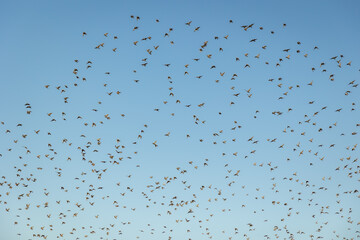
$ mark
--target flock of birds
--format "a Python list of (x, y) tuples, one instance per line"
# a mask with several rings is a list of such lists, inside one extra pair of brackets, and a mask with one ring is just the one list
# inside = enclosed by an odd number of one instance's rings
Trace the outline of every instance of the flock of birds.
[[(92, 59), (74, 59), (73, 79), (64, 84), (48, 83), (42, 90), (51, 91), (49, 101), (56, 101), (58, 107), (49, 111), (34, 106), (30, 101), (25, 103), (26, 120), (15, 122), (0, 121), (0, 131), (3, 144), (0, 154), (1, 165), (11, 165), (12, 170), (0, 171), (0, 210), (2, 220), (14, 222), (19, 239), (219, 239), (360, 239), (359, 191), (358, 130), (360, 126), (358, 110), (358, 81), (344, 79), (349, 72), (355, 72), (351, 61), (341, 54), (325, 57), (319, 55), (319, 47), (306, 48), (302, 42), (286, 43), (286, 48), (278, 50), (275, 41), (277, 32), (284, 32), (288, 25), (277, 26), (276, 31), (255, 24), (239, 25), (230, 19), (224, 29), (234, 29), (237, 33), (226, 33), (222, 36), (198, 35), (204, 28), (191, 21), (186, 22), (181, 26), (172, 26), (156, 35), (148, 34), (139, 16), (130, 16), (132, 41), (125, 46), (117, 43), (123, 36), (105, 32), (91, 50)], [(124, 57), (121, 70), (99, 62), (111, 53), (111, 58)], [(90, 41), (92, 33), (82, 32), (82, 41)], [(236, 50), (238, 31), (243, 34), (241, 46)], [(303, 74), (315, 77), (306, 80), (295, 78)], [(153, 29), (162, 22), (157, 19), (151, 23)], [(38, 119), (47, 122), (34, 128)], [(34, 115), (37, 121), (28, 123)], [(172, 55), (179, 44), (177, 55)], [(133, 67), (130, 59), (138, 62)], [(100, 73), (96, 69), (108, 68)], [(181, 36), (175, 35), (179, 28)], [(77, 100), (76, 93), (82, 94)], [(166, 61), (173, 57), (174, 62)]]

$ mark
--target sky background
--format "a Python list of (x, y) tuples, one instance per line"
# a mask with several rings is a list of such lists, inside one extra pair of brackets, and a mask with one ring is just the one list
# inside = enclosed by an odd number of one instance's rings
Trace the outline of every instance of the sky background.
[[(325, 239), (356, 238), (360, 220), (359, 193), (352, 192), (359, 187), (358, 162), (353, 162), (359, 155), (359, 149), (351, 150), (359, 141), (359, 135), (351, 135), (359, 129), (359, 91), (348, 82), (359, 82), (360, 2), (352, 1), (186, 1), (35, 1), (1, 1), (0, 6), (0, 122), (0, 176), (4, 176), (0, 190), (0, 240), (25, 239), (40, 239), (34, 233), (55, 239), (62, 234), (64, 239), (84, 239), (84, 235), (89, 235), (88, 239), (165, 239), (209, 239), (236, 239), (291, 238), (287, 230), (297, 239), (311, 239), (308, 235), (321, 236)], [(194, 200), (197, 202), (175, 209), (168, 203)], [(177, 179), (152, 192), (153, 187), (176, 175)], [(110, 163), (109, 154), (123, 159), (118, 166)], [(344, 55), (341, 69), (331, 57)], [(78, 147), (86, 149), (86, 162), (82, 160)], [(254, 23), (253, 27), (245, 32), (241, 26)], [(31, 105), (31, 114), (26, 114), (25, 102)], [(104, 171), (101, 179), (91, 170)], [(206, 40), (208, 44), (202, 53), (198, 50)], [(282, 111), (282, 116), (273, 115), (273, 111)], [(104, 43), (104, 48), (94, 49), (99, 43)], [(131, 19), (129, 15), (140, 16), (140, 20)], [(73, 73), (74, 68), (78, 69), (78, 80)], [(141, 66), (145, 57), (148, 63), (146, 67)], [(329, 214), (320, 214), (323, 206)], [(87, 61), (92, 61), (92, 67), (87, 69)], [(87, 193), (95, 196), (86, 201)], [(30, 192), (30, 197), (17, 197)], [(140, 41), (149, 35), (153, 39)], [(190, 28), (184, 24), (192, 20)], [(118, 201), (119, 207), (114, 207), (114, 201)], [(26, 177), (37, 180), (27, 182)], [(233, 176), (240, 169), (239, 177)], [(46, 201), (50, 207), (43, 208)], [(196, 125), (194, 115), (199, 119)]]

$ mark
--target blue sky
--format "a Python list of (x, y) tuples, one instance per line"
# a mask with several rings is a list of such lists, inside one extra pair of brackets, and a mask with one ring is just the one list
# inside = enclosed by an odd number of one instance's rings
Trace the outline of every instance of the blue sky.
[[(355, 85), (359, 80), (360, 4), (356, 1), (142, 1), (71, 1), (51, 2), (3, 1), (0, 6), (0, 65), (0, 111), (0, 172), (1, 180), (0, 195), (0, 239), (39, 239), (32, 234), (44, 235), (48, 238), (84, 239), (136, 239), (230, 239), (276, 239), (310, 239), (310, 235), (327, 239), (345, 238), (350, 239), (359, 236), (360, 209), (356, 206), (359, 194), (353, 191), (359, 188), (358, 163), (359, 150), (355, 146), (359, 141), (359, 126), (359, 90)], [(25, 102), (30, 104), (32, 113), (26, 114)], [(247, 32), (240, 26), (254, 24)], [(189, 203), (177, 207), (172, 205), (182, 201)], [(109, 162), (119, 158), (119, 165)], [(85, 149), (85, 162), (80, 152)], [(76, 67), (78, 80), (72, 72)], [(94, 49), (103, 42), (105, 47)], [(207, 46), (199, 50), (206, 40)]]

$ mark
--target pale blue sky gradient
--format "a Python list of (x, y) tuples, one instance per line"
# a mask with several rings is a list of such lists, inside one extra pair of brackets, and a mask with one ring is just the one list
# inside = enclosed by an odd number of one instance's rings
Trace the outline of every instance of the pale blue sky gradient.
[[(0, 188), (0, 240), (35, 239), (33, 232), (48, 235), (48, 239), (56, 239), (61, 232), (65, 239), (82, 239), (93, 230), (88, 239), (169, 239), (208, 239), (206, 227), (213, 239), (245, 239), (244, 234), (253, 239), (277, 238), (291, 239), (284, 226), (298, 239), (310, 239), (310, 234), (336, 240), (336, 234), (347, 239), (359, 237), (360, 211), (358, 193), (344, 194), (359, 188), (358, 174), (349, 179), (347, 165), (357, 171), (359, 151), (350, 149), (359, 142), (359, 135), (350, 134), (360, 130), (359, 89), (347, 84), (354, 80), (359, 81), (360, 57), (360, 1), (192, 1), (1, 1), (0, 7), (0, 120), (6, 123), (0, 126), (0, 176), (6, 176), (6, 182)], [(200, 206), (168, 207), (170, 201), (192, 201), (194, 193)], [(179, 178), (153, 193), (148, 186), (158, 181), (162, 184), (166, 176)], [(20, 186), (14, 187), (19, 180), (15, 166), (22, 169), (21, 177), (35, 176), (36, 182), (20, 181)], [(110, 165), (108, 153), (125, 158), (119, 165)], [(87, 161), (83, 161), (78, 146), (84, 149), (89, 141), (93, 144), (87, 150)], [(330, 57), (344, 55), (341, 69)], [(85, 200), (91, 184), (96, 188), (93, 199)], [(115, 145), (125, 145), (122, 155), (115, 152)], [(18, 200), (17, 195), (31, 191), (33, 195)], [(106, 171), (100, 181), (93, 169)], [(26, 114), (25, 102), (32, 105), (32, 114)], [(80, 80), (74, 79), (73, 68), (79, 69)], [(204, 41), (209, 41), (203, 53), (198, 51)], [(244, 31), (240, 26), (253, 24), (254, 28)], [(84, 122), (96, 122), (97, 127), (84, 126)], [(93, 61), (93, 68), (86, 69), (87, 60)], [(109, 237), (101, 227), (111, 227)], [(49, 201), (49, 208), (35, 207)], [(148, 66), (141, 66), (143, 58), (148, 58)], [(281, 116), (272, 115), (273, 110), (284, 112)], [(137, 138), (141, 128), (145, 131), (141, 140)], [(275, 66), (280, 57), (284, 60), (279, 68)], [(180, 174), (176, 167), (187, 170), (187, 174)], [(93, 48), (103, 42), (105, 47), (99, 50)], [(323, 206), (330, 214), (319, 214)], [(62, 176), (58, 177), (56, 168), (62, 168)], [(329, 74), (335, 74), (335, 81), (329, 81)], [(199, 124), (194, 123), (193, 114), (199, 118)], [(67, 218), (59, 219), (59, 213), (67, 214)], [(72, 146), (61, 143), (65, 137)], [(74, 235), (69, 234), (73, 227), (78, 228)], [(305, 124), (305, 113), (312, 119)], [(95, 167), (89, 166), (88, 159), (96, 163)], [(120, 208), (114, 208), (113, 201), (119, 202)], [(77, 202), (82, 204), (84, 211), (75, 206)], [(61, 112), (66, 112), (66, 121), (62, 120)], [(138, 22), (129, 15), (141, 16)], [(253, 135), (258, 144), (248, 141)], [(250, 88), (253, 95), (249, 98), (246, 91)], [(233, 73), (239, 75), (235, 80), (230, 80)], [(170, 38), (163, 36), (171, 28)], [(256, 230), (249, 232), (251, 222)], [(153, 39), (144, 41), (139, 40), (149, 36)], [(234, 228), (239, 228), (239, 234), (234, 235)], [(171, 86), (175, 97), (169, 96)], [(352, 91), (347, 97), (343, 94), (348, 90)], [(69, 97), (68, 103), (64, 103), (63, 97)], [(221, 197), (215, 188), (223, 190)], [(148, 202), (143, 193), (153, 199)], [(248, 43), (253, 38), (259, 39), (254, 43)], [(55, 90), (58, 85), (65, 93)], [(266, 140), (276, 138), (275, 144)], [(278, 193), (271, 189), (275, 183)], [(232, 176), (240, 169), (239, 177)], [(190, 28), (184, 24), (192, 20)], [(150, 56), (145, 49), (153, 49)], [(190, 207), (195, 214), (187, 214)], [(202, 165), (208, 159), (208, 168)], [(277, 225), (282, 231), (273, 231)], [(25, 146), (32, 151), (27, 155)], [(351, 160), (338, 160), (351, 156)], [(10, 181), (14, 189), (7, 188)], [(108, 113), (112, 120), (103, 117)], [(232, 130), (237, 124), (243, 127)], [(48, 153), (54, 160), (45, 158)], [(30, 203), (30, 210), (23, 210)], [(99, 137), (102, 145), (96, 145)], [(160, 146), (155, 149), (154, 140)], [(134, 25), (140, 28), (133, 32)], [(252, 66), (244, 69), (245, 63)], [(49, 224), (55, 227), (50, 232)], [(272, 201), (281, 202), (273, 206)], [(138, 40), (138, 47), (132, 44)], [(170, 131), (170, 137), (163, 136)], [(78, 211), (78, 217), (71, 216)], [(286, 133), (281, 132), (288, 126)], [(56, 155), (49, 148), (55, 149)]]

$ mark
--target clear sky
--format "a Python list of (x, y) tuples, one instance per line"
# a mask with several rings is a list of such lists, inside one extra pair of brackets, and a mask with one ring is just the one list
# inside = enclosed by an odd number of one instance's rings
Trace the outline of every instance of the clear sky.
[(27, 239), (200, 239), (356, 239), (360, 237), (359, 174), (358, 148), (360, 123), (359, 103), (360, 1), (185, 1), (1, 1), (0, 6), (0, 193), (0, 240)]

